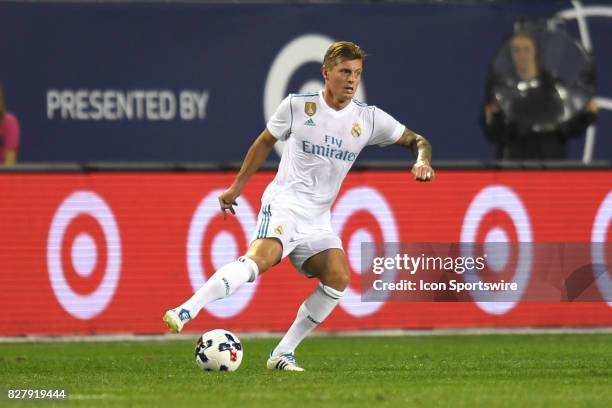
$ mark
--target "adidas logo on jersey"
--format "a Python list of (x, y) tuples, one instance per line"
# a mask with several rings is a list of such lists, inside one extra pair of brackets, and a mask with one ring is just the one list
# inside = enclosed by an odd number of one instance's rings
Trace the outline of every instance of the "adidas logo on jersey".
[(311, 119), (313, 118), (309, 118), (304, 124), (304, 125), (309, 126), (316, 126), (315, 122)]

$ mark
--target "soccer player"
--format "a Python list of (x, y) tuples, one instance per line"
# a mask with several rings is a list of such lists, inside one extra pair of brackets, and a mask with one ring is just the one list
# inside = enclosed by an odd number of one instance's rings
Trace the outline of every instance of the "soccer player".
[(331, 230), (330, 209), (338, 193), (343, 180), (364, 146), (398, 144), (414, 152), (418, 159), (411, 170), (417, 181), (430, 181), (434, 179), (434, 171), (431, 166), (431, 146), (425, 138), (408, 129), (388, 114), (374, 106), (369, 106), (353, 99), (361, 80), (365, 54), (359, 46), (351, 42), (340, 41), (330, 45), (324, 57), (322, 73), (325, 82), (324, 89), (317, 93), (291, 94), (283, 100), (263, 131), (251, 146), (232, 185), (218, 197), (225, 218), (228, 210), (235, 215), (234, 206), (246, 183), (268, 156), (277, 140), (286, 141), (277, 174), (264, 193), (256, 227), (247, 253), (216, 271), (192, 297), (176, 308), (167, 311), (163, 319), (172, 332), (178, 332), (210, 302), (229, 296), (245, 283), (254, 281), (257, 277), (288, 256), (296, 269), (309, 278), (317, 278), (320, 282), (317, 288), (299, 307), (296, 319), (278, 345), (270, 354), (267, 363), (269, 369), (303, 371), (295, 359), (294, 351), (303, 339), (333, 311), (349, 283), (350, 271), (340, 238)]

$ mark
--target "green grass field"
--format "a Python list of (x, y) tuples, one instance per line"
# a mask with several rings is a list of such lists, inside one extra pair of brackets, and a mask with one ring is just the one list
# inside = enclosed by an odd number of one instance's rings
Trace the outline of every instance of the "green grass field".
[[(318, 406), (349, 407), (459, 406), (556, 407), (612, 406), (612, 335), (607, 334), (550, 335), (495, 335), (392, 337), (317, 337), (306, 340), (296, 354), (306, 373), (272, 372), (265, 368), (266, 355), (276, 342), (272, 339), (243, 340), (245, 353), (241, 368), (233, 373), (202, 373), (193, 361), (193, 342), (179, 341), (12, 344), (0, 344), (0, 388), (46, 388), (66, 388), (70, 394), (69, 401), (18, 403), (14, 406), (79, 406), (208, 407), (233, 407)], [(0, 405), (7, 405), (5, 396)]]

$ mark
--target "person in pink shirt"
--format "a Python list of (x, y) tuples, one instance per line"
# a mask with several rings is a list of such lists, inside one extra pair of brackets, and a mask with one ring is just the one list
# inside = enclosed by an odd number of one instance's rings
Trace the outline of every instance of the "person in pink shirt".
[(20, 136), (20, 130), (17, 118), (12, 114), (5, 110), (3, 87), (0, 82), (0, 165), (12, 165), (16, 162)]

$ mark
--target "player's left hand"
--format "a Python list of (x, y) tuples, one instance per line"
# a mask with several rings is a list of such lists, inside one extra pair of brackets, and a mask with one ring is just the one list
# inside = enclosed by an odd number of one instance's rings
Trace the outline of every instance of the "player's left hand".
[(416, 181), (427, 182), (435, 180), (435, 173), (433, 169), (427, 160), (418, 160), (413, 166), (411, 172), (413, 174)]

